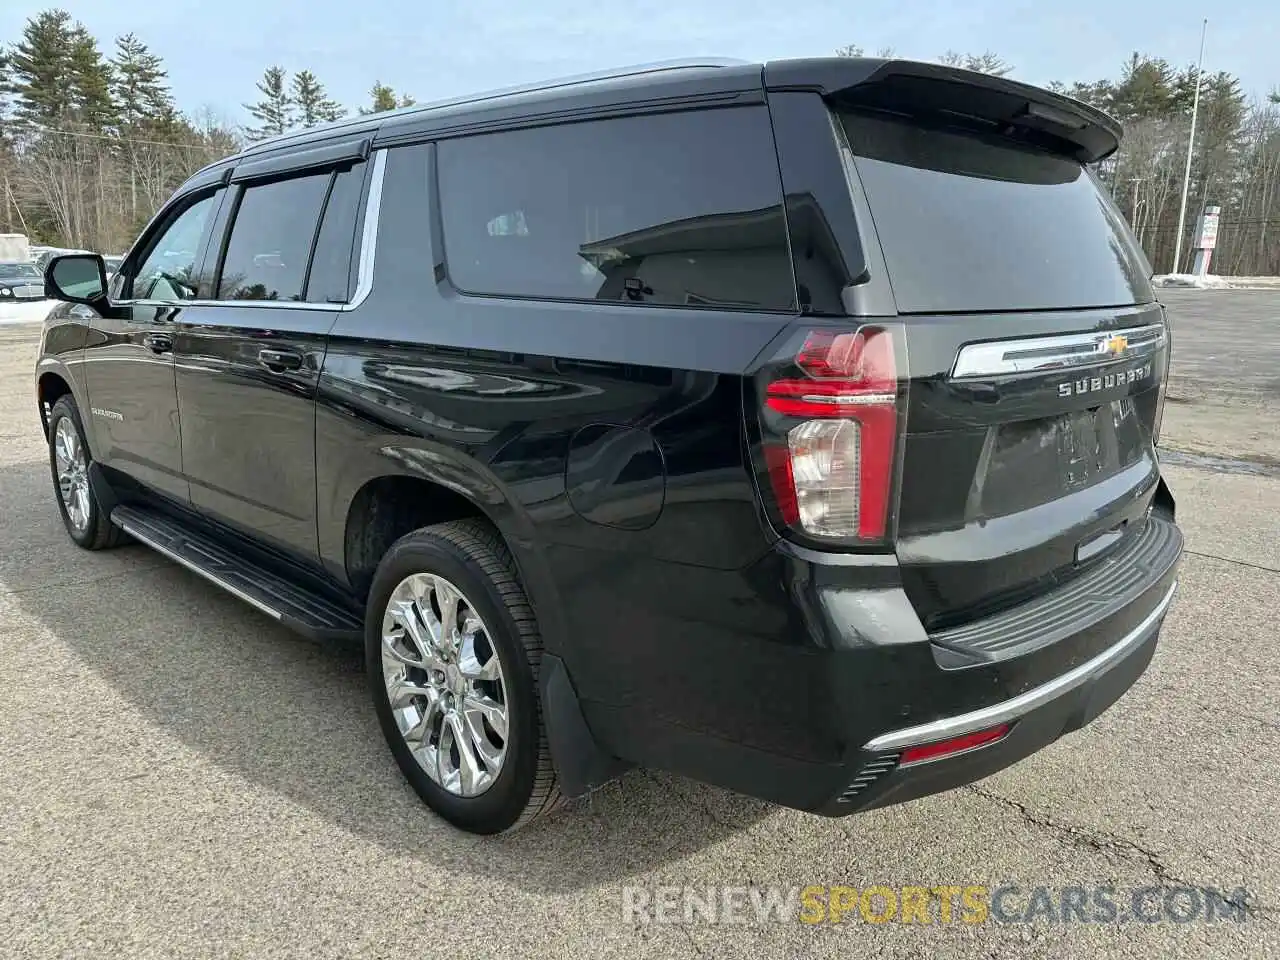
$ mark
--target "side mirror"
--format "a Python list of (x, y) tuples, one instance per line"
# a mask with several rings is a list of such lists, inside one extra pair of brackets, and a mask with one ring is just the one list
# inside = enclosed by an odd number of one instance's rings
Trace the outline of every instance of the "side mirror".
[(107, 283), (104, 259), (98, 254), (74, 254), (54, 257), (49, 262), (45, 271), (45, 296), (49, 299), (93, 305), (102, 303), (106, 299)]

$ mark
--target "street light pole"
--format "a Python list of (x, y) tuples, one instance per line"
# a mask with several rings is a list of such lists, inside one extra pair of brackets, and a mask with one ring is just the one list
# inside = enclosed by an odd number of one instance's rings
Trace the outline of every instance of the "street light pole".
[(1178, 273), (1180, 262), (1189, 186), (1198, 111), (1198, 103), (1201, 87), (1203, 58), (1207, 28), (1207, 17), (1202, 24), (1202, 33), (1193, 102), (1193, 108), (1182, 191), (1174, 258), (1171, 273)]

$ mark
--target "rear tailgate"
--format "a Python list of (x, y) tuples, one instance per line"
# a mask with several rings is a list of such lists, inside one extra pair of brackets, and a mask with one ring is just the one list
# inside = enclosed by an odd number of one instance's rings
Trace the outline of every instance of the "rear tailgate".
[(976, 78), (967, 93), (965, 75), (906, 71), (858, 86), (831, 99), (870, 210), (907, 344), (909, 388), (897, 520), (897, 552), (908, 596), (930, 631), (956, 627), (1037, 596), (1124, 548), (1141, 529), (1160, 478), (1154, 450), (1168, 351), (1166, 324), (1148, 281), (1150, 269), (1118, 210), (1081, 161), (1107, 152), (1104, 124), (1082, 107), (1078, 115), (1048, 94), (1039, 105), (1017, 86)]
[(899, 507), (898, 550), (905, 587), (927, 628), (935, 629), (962, 623), (1041, 593), (1117, 548), (1140, 529), (1160, 478), (1153, 443), (1168, 345), (1158, 304), (1053, 314), (1010, 314), (921, 318), (908, 323), (912, 375)]

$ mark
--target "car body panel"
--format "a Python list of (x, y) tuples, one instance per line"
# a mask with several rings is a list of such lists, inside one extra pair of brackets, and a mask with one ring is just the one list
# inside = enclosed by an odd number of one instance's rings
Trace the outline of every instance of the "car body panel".
[[(192, 506), (238, 531), (260, 536), (272, 546), (315, 562), (317, 555), (315, 499), (315, 398), (328, 333), (337, 312), (239, 303), (220, 305), (203, 302), (187, 307), (173, 329), (177, 401), (183, 420), (181, 447), (183, 469), (189, 481)], [(287, 367), (271, 361), (278, 359), (296, 365)]]
[(184, 502), (189, 501), (189, 485), (183, 469), (172, 343), (172, 325), (182, 312), (181, 305), (151, 305), (138, 303), (94, 316), (85, 342), (84, 363), (87, 393), (91, 402), (86, 419), (92, 419), (96, 444), (95, 458), (101, 465), (122, 473), (168, 497)]

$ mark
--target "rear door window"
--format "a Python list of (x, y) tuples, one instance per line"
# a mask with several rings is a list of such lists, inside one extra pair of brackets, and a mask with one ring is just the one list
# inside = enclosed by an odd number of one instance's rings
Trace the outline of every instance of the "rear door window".
[(327, 172), (245, 187), (234, 218), (219, 281), (217, 300), (302, 301), (307, 269), (322, 210), (333, 174)]
[(309, 302), (330, 303), (347, 302), (350, 298), (352, 279), (352, 266), (358, 257), (358, 238), (356, 234), (356, 225), (365, 172), (362, 164), (351, 169), (338, 172), (335, 176), (318, 235), (304, 298)]
[(1123, 305), (1153, 300), (1149, 268), (1124, 219), (1090, 172), (1075, 160), (976, 133), (924, 127), (908, 120), (848, 112), (840, 115), (859, 177), (867, 197), (899, 310), (912, 313), (1050, 309)]
[(733, 108), (574, 123), (447, 140), (438, 146), (439, 183), (447, 268), (452, 283), (464, 292), (574, 300), (600, 299), (666, 306), (793, 310), (795, 298), (776, 158), (767, 114), (763, 108)]

